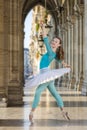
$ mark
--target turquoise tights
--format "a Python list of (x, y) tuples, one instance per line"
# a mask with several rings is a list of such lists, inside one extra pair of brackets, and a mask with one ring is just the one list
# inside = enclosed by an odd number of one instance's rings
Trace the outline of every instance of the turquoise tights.
[(41, 93), (47, 88), (48, 88), (48, 89), (52, 95), (56, 100), (58, 106), (61, 108), (64, 106), (63, 102), (61, 97), (57, 91), (54, 85), (54, 81), (50, 81), (52, 82), (49, 82), (39, 85), (36, 90), (33, 103), (32, 106), (32, 108), (36, 108), (37, 107), (40, 100)]

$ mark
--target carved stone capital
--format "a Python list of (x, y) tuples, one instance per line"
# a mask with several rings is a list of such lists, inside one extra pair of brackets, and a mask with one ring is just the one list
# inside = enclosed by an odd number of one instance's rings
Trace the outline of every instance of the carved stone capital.
[(76, 22), (77, 18), (75, 15), (72, 15), (71, 18), (71, 22), (74, 24)]

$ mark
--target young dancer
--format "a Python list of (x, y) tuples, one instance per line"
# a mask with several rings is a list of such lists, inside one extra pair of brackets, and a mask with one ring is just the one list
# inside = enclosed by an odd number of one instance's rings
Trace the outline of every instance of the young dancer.
[[(33, 116), (34, 112), (36, 109), (38, 105), (40, 98), (42, 92), (47, 88), (50, 92), (52, 95), (56, 100), (58, 106), (62, 112), (63, 118), (64, 116), (67, 120), (71, 120), (70, 119), (67, 112), (64, 111), (64, 105), (63, 101), (61, 97), (57, 91), (54, 85), (54, 79), (55, 79), (65, 74), (65, 73), (69, 73), (70, 71), (70, 66), (65, 63), (64, 60), (64, 53), (61, 42), (61, 39), (57, 37), (53, 38), (53, 40), (52, 40), (50, 45), (49, 42), (48, 38), (46, 34), (43, 29), (43, 37), (44, 43), (46, 47), (47, 51), (42, 57), (40, 63), (40, 74), (39, 74), (32, 79), (28, 82), (27, 81), (26, 86), (30, 86), (31, 87), (37, 85), (35, 86), (39, 85), (38, 86), (36, 89), (33, 104), (32, 102), (32, 107), (31, 111), (29, 115), (29, 119), (32, 124), (33, 122)], [(55, 58), (57, 61), (62, 63), (65, 68), (50, 70), (49, 67), (50, 64)]]

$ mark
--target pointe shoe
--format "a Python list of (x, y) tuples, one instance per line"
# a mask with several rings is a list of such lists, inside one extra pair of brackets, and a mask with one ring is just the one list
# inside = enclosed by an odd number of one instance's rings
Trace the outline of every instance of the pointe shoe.
[(31, 123), (32, 125), (34, 122), (33, 117), (33, 113), (31, 111), (29, 115), (29, 120)]
[(69, 121), (70, 121), (70, 117), (68, 116), (68, 112), (66, 112), (62, 111), (62, 114), (65, 119)]

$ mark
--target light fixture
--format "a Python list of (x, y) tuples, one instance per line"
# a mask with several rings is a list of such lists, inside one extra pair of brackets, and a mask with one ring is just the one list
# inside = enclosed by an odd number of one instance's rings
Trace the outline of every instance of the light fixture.
[(39, 47), (42, 48), (43, 46), (43, 42), (41, 41), (37, 42), (39, 43)]
[(41, 34), (40, 34), (38, 38), (38, 42), (43, 42), (43, 38)]

